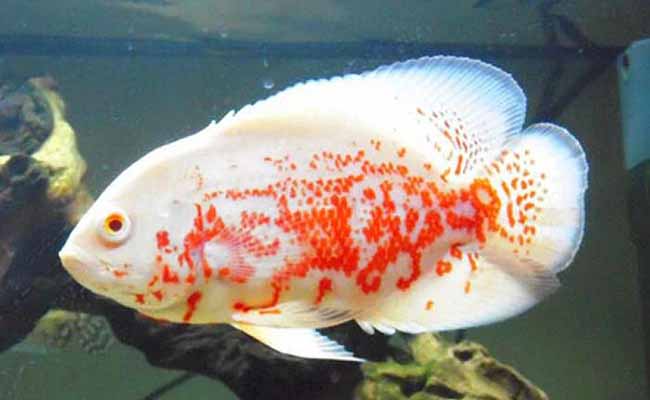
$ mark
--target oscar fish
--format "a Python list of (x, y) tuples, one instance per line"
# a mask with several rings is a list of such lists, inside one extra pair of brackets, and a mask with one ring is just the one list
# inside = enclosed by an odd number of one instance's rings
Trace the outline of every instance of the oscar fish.
[(466, 328), (499, 321), (523, 313), (559, 287), (556, 275), (571, 263), (582, 241), (588, 166), (581, 145), (566, 129), (546, 122), (523, 128), (527, 99), (511, 75), (482, 61), (441, 55), (400, 62), (363, 73), (301, 83), (229, 114), (197, 133), (151, 151), (122, 172), (95, 201), (71, 233), (60, 253), (62, 264), (81, 285), (152, 318), (187, 324), (228, 323), (280, 352), (300, 357), (360, 361), (354, 354), (315, 330), (353, 320), (368, 333), (419, 332)]

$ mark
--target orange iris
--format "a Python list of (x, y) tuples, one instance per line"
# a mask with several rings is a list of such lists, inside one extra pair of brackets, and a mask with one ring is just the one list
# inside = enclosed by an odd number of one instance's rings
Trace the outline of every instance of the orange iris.
[(110, 214), (105, 220), (104, 226), (105, 230), (109, 233), (115, 234), (120, 232), (124, 225), (124, 217), (118, 214)]

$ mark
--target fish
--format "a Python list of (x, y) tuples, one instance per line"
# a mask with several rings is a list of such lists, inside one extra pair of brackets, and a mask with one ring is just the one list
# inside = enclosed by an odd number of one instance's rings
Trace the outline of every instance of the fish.
[(151, 318), (181, 324), (229, 324), (281, 353), (306, 358), (363, 361), (360, 357), (317, 331), (352, 320), (368, 333), (416, 333), (466, 328), (497, 322), (525, 312), (559, 288), (558, 274), (573, 262), (584, 233), (588, 165), (581, 145), (565, 128), (546, 122), (524, 127), (526, 96), (510, 74), (479, 60), (447, 56), (432, 56), (398, 62), (361, 73), (303, 82), (229, 113), (199, 132), (153, 150), (125, 169), (100, 195), (72, 231), (59, 254), (63, 266), (82, 286)]

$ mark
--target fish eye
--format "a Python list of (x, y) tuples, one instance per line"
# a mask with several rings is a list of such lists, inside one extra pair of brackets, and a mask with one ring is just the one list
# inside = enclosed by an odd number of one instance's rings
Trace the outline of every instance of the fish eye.
[(101, 239), (102, 239), (110, 244), (116, 245), (121, 243), (128, 238), (131, 228), (131, 222), (127, 214), (121, 209), (114, 208), (107, 213), (105, 213), (102, 219), (98, 223), (98, 233)]

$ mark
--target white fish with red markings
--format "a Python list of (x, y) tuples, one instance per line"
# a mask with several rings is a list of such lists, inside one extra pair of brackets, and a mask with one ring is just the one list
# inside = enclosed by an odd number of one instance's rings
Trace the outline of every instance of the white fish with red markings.
[(104, 191), (75, 228), (59, 255), (65, 268), (83, 286), (153, 318), (182, 323), (228, 323), (279, 351), (302, 357), (347, 360), (361, 360), (341, 346), (315, 331), (354, 319), (368, 333), (402, 331), (411, 333), (465, 328), (494, 322), (525, 312), (559, 287), (556, 275), (572, 262), (583, 236), (588, 167), (582, 147), (564, 128), (551, 124), (537, 124), (524, 129), (525, 95), (510, 75), (490, 65), (471, 59), (439, 56), (401, 62), (361, 74), (305, 82), (230, 114), (198, 133), (152, 151), (125, 170)]

